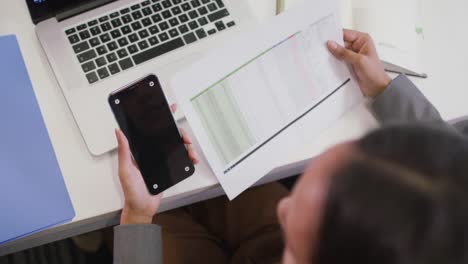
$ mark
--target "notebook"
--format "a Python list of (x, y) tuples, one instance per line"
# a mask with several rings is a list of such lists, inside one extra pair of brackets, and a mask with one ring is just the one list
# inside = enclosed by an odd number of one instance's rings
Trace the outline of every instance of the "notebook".
[(0, 202), (0, 244), (39, 230), (71, 220), (75, 215), (74, 210), (43, 120), (21, 53), (16, 36), (0, 36), (0, 120), (1, 124), (0, 133)]

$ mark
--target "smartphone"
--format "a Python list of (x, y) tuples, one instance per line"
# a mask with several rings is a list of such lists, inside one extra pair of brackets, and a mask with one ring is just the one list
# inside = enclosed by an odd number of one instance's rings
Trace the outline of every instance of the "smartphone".
[(150, 193), (154, 195), (158, 194), (187, 178), (193, 174), (195, 169), (182, 138), (180, 134), (170, 108), (158, 79), (155, 75), (150, 75), (110, 94), (109, 99), (109, 104), (122, 131), (127, 137), (134, 160), (138, 166)]

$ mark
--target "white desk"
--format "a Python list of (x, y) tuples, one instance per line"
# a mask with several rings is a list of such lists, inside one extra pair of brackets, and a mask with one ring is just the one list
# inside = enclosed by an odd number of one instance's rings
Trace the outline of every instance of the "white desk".
[[(76, 212), (76, 217), (70, 222), (0, 246), (0, 256), (13, 252), (116, 224), (123, 201), (117, 173), (117, 160), (115, 151), (97, 158), (91, 156), (88, 151), (35, 34), (24, 0), (16, 1), (0, 1), (0, 35), (9, 34), (17, 34), (21, 48), (61, 169)], [(426, 80), (416, 80), (424, 94), (432, 101), (446, 119), (451, 119), (468, 113), (467, 95), (464, 72), (468, 67), (468, 49), (465, 48), (468, 37), (462, 26), (468, 24), (468, 17), (464, 14), (468, 7), (468, 2), (461, 0), (441, 1), (425, 0), (424, 20), (426, 34), (425, 59), (426, 69), (430, 78)], [(291, 164), (271, 173), (264, 181), (270, 181), (299, 173), (305, 163), (299, 161), (315, 156), (328, 147), (338, 142), (358, 137), (377, 126), (376, 121), (363, 105), (355, 108), (340, 119), (315, 140), (305, 144), (303, 149), (287, 159), (284, 164)], [(194, 176), (166, 193), (161, 209), (166, 210), (221, 195), (222, 191), (203, 158)], [(262, 20), (275, 13), (275, 0), (248, 0), (255, 14)], [(462, 31), (458, 35), (455, 31), (458, 25)], [(202, 153), (197, 145), (197, 152)]]

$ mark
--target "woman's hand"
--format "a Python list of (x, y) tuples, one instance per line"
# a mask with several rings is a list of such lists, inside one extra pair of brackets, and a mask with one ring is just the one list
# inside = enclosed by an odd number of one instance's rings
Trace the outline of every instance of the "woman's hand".
[[(141, 174), (132, 157), (127, 138), (120, 129), (116, 129), (116, 135), (118, 143), (119, 176), (125, 199), (124, 206), (122, 211), (120, 223), (123, 224), (150, 224), (154, 215), (155, 215), (159, 208), (162, 197), (162, 194), (154, 196), (150, 194), (148, 190)], [(190, 141), (184, 132), (181, 130), (184, 142), (187, 146), (190, 157), (195, 164), (198, 163)], [(175, 111), (175, 105), (173, 105), (171, 110)]]
[(373, 98), (377, 97), (380, 94), (387, 88), (391, 81), (391, 79), (385, 71), (384, 67), (379, 58), (373, 41), (371, 37), (368, 34), (344, 29), (344, 36), (345, 48), (333, 41), (329, 41), (327, 44), (329, 51), (337, 58), (350, 63), (357, 77), (357, 80), (361, 90), (364, 95)]

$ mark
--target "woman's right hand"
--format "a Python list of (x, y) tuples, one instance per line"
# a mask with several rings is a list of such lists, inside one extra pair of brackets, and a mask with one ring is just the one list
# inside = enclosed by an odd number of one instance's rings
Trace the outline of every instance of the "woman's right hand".
[(348, 62), (352, 67), (357, 77), (358, 83), (363, 94), (368, 97), (375, 98), (385, 90), (391, 82), (391, 79), (385, 71), (384, 67), (379, 58), (372, 38), (368, 34), (346, 29), (343, 31), (344, 35), (345, 48), (333, 41), (329, 41), (327, 44), (329, 50), (336, 58)]

